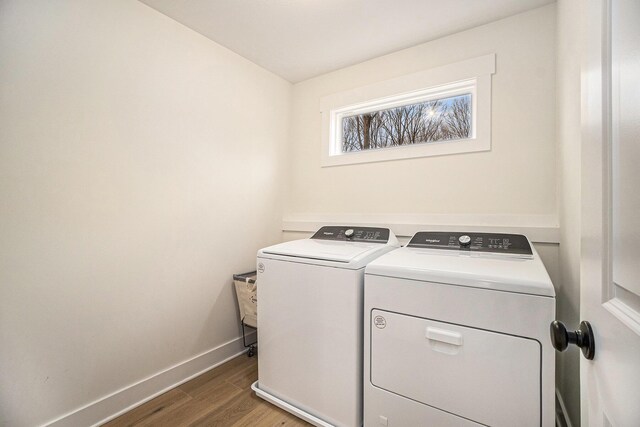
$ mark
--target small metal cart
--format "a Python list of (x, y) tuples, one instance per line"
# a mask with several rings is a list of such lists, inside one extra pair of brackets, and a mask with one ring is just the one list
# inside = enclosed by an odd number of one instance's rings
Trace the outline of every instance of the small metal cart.
[(243, 346), (248, 349), (247, 354), (250, 358), (257, 352), (257, 340), (247, 344), (247, 335), (246, 328), (250, 328), (250, 332), (257, 331), (257, 285), (256, 281), (257, 273), (254, 271), (249, 273), (235, 274), (233, 276), (239, 309), (243, 336)]

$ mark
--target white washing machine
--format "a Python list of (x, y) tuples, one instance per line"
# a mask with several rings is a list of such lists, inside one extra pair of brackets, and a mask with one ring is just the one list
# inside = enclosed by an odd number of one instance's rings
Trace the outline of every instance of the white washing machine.
[(399, 246), (397, 239), (389, 229), (384, 228), (324, 226), (309, 239), (287, 242), (259, 250), (257, 262), (258, 304), (259, 377), (252, 387), (260, 397), (318, 426), (342, 426), (356, 427), (362, 425), (363, 295), (364, 268), (369, 262)]
[(370, 263), (366, 268), (365, 280), (364, 425), (368, 427), (459, 426), (555, 426), (555, 355), (549, 337), (549, 325), (555, 318), (555, 292), (544, 265), (526, 237), (521, 235), (486, 233), (420, 232), (415, 235), (407, 246), (387, 254)]

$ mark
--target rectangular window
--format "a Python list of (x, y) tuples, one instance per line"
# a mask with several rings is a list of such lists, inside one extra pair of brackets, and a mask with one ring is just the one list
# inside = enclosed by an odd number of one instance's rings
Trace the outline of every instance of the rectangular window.
[(491, 98), (491, 76), (495, 71), (495, 55), (491, 54), (358, 88), (324, 97), (321, 101), (323, 144), (322, 166), (331, 166), (483, 151), (490, 150)]
[(467, 139), (472, 136), (472, 93), (467, 93), (446, 98), (434, 99), (388, 109), (375, 110), (367, 113), (342, 117), (342, 152), (348, 152), (395, 147), (434, 142)]

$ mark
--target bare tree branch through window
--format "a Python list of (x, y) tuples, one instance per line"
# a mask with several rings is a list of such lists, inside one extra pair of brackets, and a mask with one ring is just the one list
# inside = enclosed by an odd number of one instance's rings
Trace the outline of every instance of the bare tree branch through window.
[(471, 93), (447, 98), (434, 100), (342, 118), (342, 152), (350, 152), (450, 140), (465, 139), (471, 136), (472, 123), (471, 108)]

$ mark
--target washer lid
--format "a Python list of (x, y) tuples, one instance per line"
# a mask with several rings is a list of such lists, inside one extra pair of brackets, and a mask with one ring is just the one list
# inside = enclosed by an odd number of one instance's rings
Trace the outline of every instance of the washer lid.
[(266, 248), (261, 250), (262, 254), (267, 254), (332, 261), (334, 262), (347, 263), (366, 253), (380, 248), (381, 246), (377, 244), (354, 242), (338, 242), (319, 240), (306, 239), (287, 242)]
[(366, 274), (408, 279), (503, 291), (554, 297), (556, 292), (545, 268), (536, 251), (532, 248), (532, 255), (526, 258), (490, 253), (481, 253), (468, 250), (437, 249), (422, 247), (405, 247), (381, 256), (367, 265)]
[(347, 268), (361, 268), (372, 259), (399, 246), (398, 242), (394, 234), (388, 229), (381, 229), (366, 227), (323, 227), (309, 239), (291, 241), (261, 249), (258, 254), (259, 257), (295, 258), (310, 261), (321, 261), (333, 263), (338, 263)]

